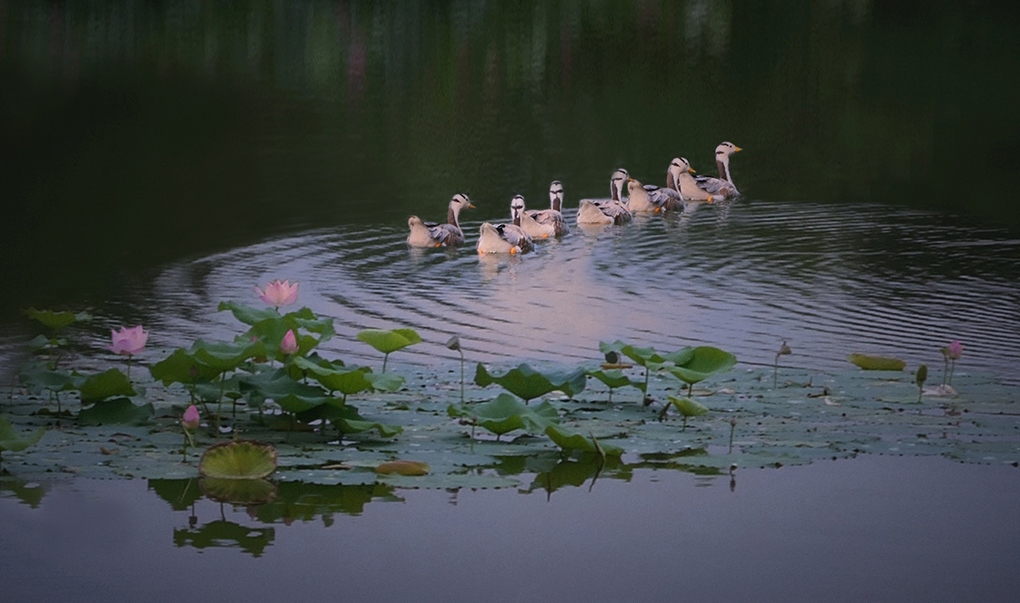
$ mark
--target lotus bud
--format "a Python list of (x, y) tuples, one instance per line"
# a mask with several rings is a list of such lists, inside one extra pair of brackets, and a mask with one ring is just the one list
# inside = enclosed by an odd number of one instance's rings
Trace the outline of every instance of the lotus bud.
[(453, 335), (445, 344), (447, 348), (453, 351), (460, 351), (461, 349), (459, 338), (457, 335)]
[(185, 411), (181, 420), (181, 424), (186, 430), (193, 431), (199, 427), (200, 419), (199, 411), (195, 405), (190, 405)]
[(285, 354), (291, 355), (296, 354), (299, 350), (299, 346), (294, 332), (292, 329), (287, 331), (282, 340), (280, 346), (280, 350)]
[(278, 279), (267, 284), (265, 291), (256, 286), (255, 289), (261, 299), (267, 304), (278, 308), (296, 303), (298, 292), (298, 282), (291, 284), (289, 280), (281, 281)]
[(946, 353), (949, 358), (954, 360), (960, 358), (963, 352), (963, 345), (957, 340), (953, 340), (946, 348)]
[(119, 330), (111, 330), (111, 336), (112, 344), (107, 348), (115, 353), (125, 355), (134, 355), (141, 351), (146, 345), (148, 334), (141, 325), (130, 328), (123, 327)]

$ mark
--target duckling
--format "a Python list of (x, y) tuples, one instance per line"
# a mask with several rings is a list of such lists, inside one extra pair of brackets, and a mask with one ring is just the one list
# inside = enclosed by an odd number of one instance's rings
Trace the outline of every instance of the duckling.
[(624, 185), (629, 177), (629, 173), (625, 169), (621, 168), (614, 171), (611, 177), (611, 199), (585, 199), (580, 202), (577, 217), (577, 224), (621, 224), (631, 221), (633, 217), (622, 200), (622, 193)]
[(477, 246), (478, 254), (495, 253), (507, 253), (512, 254), (523, 253), (534, 250), (533, 240), (521, 227), (521, 221), (524, 208), (523, 197), (516, 195), (511, 202), (511, 211), (512, 223), (495, 225), (485, 222), (481, 224), (479, 240)]
[(694, 201), (706, 201), (710, 203), (715, 201), (713, 195), (698, 187), (697, 183), (691, 174), (696, 173), (686, 158), (679, 157), (672, 160), (670, 168), (667, 178), (667, 183), (671, 177), (673, 181), (673, 188), (680, 193), (685, 200)]
[(732, 180), (729, 164), (730, 155), (743, 149), (729, 142), (724, 141), (715, 148), (715, 156), (719, 177), (715, 178), (707, 175), (696, 176), (695, 181), (699, 187), (715, 197), (725, 199), (736, 197), (740, 194)]
[(550, 209), (546, 210), (531, 210), (525, 212), (525, 218), (522, 219), (522, 226), (527, 230), (525, 220), (529, 217), (539, 224), (544, 226), (548, 226), (552, 228), (551, 234), (557, 237), (561, 237), (569, 233), (569, 228), (562, 215), (562, 206), (564, 190), (562, 183), (555, 179), (550, 185), (549, 195), (550, 197)]
[(465, 240), (458, 220), (461, 209), (475, 207), (466, 195), (457, 192), (450, 201), (448, 208), (448, 223), (425, 223), (417, 215), (412, 215), (408, 220), (410, 232), (407, 238), (407, 244), (413, 247), (429, 247), (458, 246), (464, 244)]

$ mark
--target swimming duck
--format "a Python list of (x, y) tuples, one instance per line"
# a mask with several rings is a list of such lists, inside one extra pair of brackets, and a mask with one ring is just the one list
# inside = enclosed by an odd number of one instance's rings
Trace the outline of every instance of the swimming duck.
[(680, 193), (685, 200), (714, 202), (715, 198), (712, 194), (700, 188), (692, 175), (695, 172), (686, 159), (681, 157), (672, 159), (670, 170), (667, 177), (667, 184), (671, 178), (673, 182), (672, 188)]
[(525, 202), (523, 196), (517, 195), (513, 198), (511, 207), (513, 212), (515, 207), (517, 207), (520, 215), (519, 226), (533, 239), (543, 239), (555, 235), (555, 227), (550, 224), (544, 224), (537, 221), (535, 217), (525, 210)]
[(417, 215), (412, 215), (408, 220), (410, 232), (407, 238), (407, 244), (413, 247), (429, 247), (458, 246), (464, 244), (465, 240), (458, 221), (461, 208), (475, 208), (466, 195), (457, 192), (450, 201), (448, 208), (448, 223), (425, 223)]
[(577, 224), (620, 224), (631, 221), (633, 216), (621, 199), (624, 186), (629, 177), (629, 173), (625, 169), (621, 168), (614, 171), (611, 177), (611, 199), (583, 199), (579, 204), (577, 219)]
[[(675, 210), (683, 208), (682, 198), (679, 192), (671, 188), (662, 188), (652, 185), (643, 185), (638, 181), (631, 178), (628, 182), (629, 199), (627, 203), (627, 209), (633, 213), (659, 212)], [(667, 170), (667, 183), (669, 183), (669, 174)]]
[(562, 208), (564, 189), (561, 181), (555, 180), (550, 185), (549, 195), (550, 199), (550, 210), (533, 210), (525, 211), (525, 215), (522, 219), (522, 226), (534, 238), (535, 234), (529, 231), (526, 222), (529, 217), (542, 226), (551, 228), (549, 235), (560, 237), (569, 233), (569, 228), (565, 221), (561, 212)]
[(528, 252), (534, 249), (533, 239), (520, 227), (524, 208), (523, 197), (516, 195), (511, 202), (511, 211), (512, 223), (495, 225), (485, 222), (481, 224), (479, 240), (477, 246), (478, 254), (497, 253), (505, 253), (514, 254)]
[(698, 187), (704, 190), (715, 197), (725, 199), (736, 197), (740, 194), (732, 180), (729, 164), (730, 155), (743, 149), (729, 142), (724, 141), (715, 148), (715, 155), (716, 163), (719, 174), (719, 178), (703, 175), (694, 177)]

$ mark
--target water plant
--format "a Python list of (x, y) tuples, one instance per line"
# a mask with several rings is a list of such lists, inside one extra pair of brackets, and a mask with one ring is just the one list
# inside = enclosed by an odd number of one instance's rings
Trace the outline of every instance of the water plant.
[(943, 386), (952, 385), (952, 379), (955, 368), (955, 361), (960, 358), (963, 352), (963, 345), (958, 340), (954, 340), (940, 350), (943, 356), (945, 364), (943, 374)]
[(480, 386), (484, 387), (495, 383), (524, 400), (527, 405), (530, 400), (554, 391), (561, 391), (571, 398), (583, 391), (586, 385), (586, 372), (582, 369), (576, 369), (570, 372), (562, 372), (556, 371), (544, 373), (536, 370), (525, 362), (501, 375), (496, 375), (489, 372), (482, 363), (478, 363), (476, 368), (475, 383)]
[(130, 373), (131, 361), (134, 355), (142, 351), (147, 343), (149, 333), (140, 325), (130, 328), (122, 327), (118, 330), (111, 329), (111, 338), (112, 344), (107, 348), (116, 354), (127, 356), (127, 376), (130, 377)]
[(454, 335), (445, 344), (448, 349), (459, 352), (460, 358), (460, 400), (462, 404), (465, 402), (465, 360), (458, 335)]
[(189, 445), (194, 448), (195, 444), (191, 434), (200, 426), (200, 414), (196, 406), (192, 404), (186, 409), (181, 418), (180, 422), (185, 439), (183, 446), (182, 458), (182, 462), (186, 462), (187, 458), (187, 452)]
[(712, 346), (699, 346), (692, 349), (689, 358), (681, 364), (665, 367), (668, 373), (688, 384), (688, 396), (692, 395), (694, 385), (714, 374), (728, 370), (736, 364), (737, 360), (733, 354)]
[(299, 286), (298, 282), (291, 283), (287, 280), (282, 281), (277, 279), (267, 284), (265, 291), (256, 286), (255, 290), (261, 299), (268, 305), (272, 306), (277, 310), (281, 307), (295, 304), (297, 300)]
[(367, 329), (359, 332), (356, 337), (384, 354), (384, 360), (381, 371), (385, 372), (389, 354), (414, 344), (420, 343), (422, 339), (415, 330), (408, 328), (401, 328), (392, 330)]
[(915, 379), (918, 389), (918, 403), (922, 402), (923, 391), (923, 387), (928, 375), (928, 369), (925, 364), (921, 364), (918, 368), (915, 374)]
[(898, 358), (877, 355), (858, 353), (850, 353), (847, 358), (848, 361), (865, 370), (896, 371), (901, 371), (906, 367), (906, 362)]
[(644, 391), (647, 389), (643, 382), (634, 382), (619, 369), (614, 368), (612, 369), (590, 369), (586, 371), (586, 375), (594, 378), (601, 382), (609, 388), (609, 393), (608, 402), (612, 403), (612, 395), (614, 390), (621, 387), (632, 386)]
[(773, 387), (777, 387), (778, 373), (778, 366), (779, 358), (784, 355), (788, 355), (792, 354), (792, 349), (788, 346), (786, 341), (784, 340), (775, 355), (774, 364)]
[[(709, 413), (709, 408), (689, 398), (680, 398), (673, 396), (668, 396), (670, 404), (666, 406), (660, 415), (660, 420), (664, 419), (667, 411), (671, 406), (676, 408), (680, 412), (683, 417), (683, 421), (682, 430), (686, 430), (688, 417), (699, 416)], [(731, 441), (732, 439), (732, 430), (731, 432)]]
[(523, 430), (529, 433), (544, 433), (548, 425), (559, 423), (559, 412), (548, 402), (544, 402), (533, 408), (526, 406), (509, 394), (501, 393), (491, 401), (468, 405), (449, 405), (448, 410), (449, 416), (465, 418), (473, 425), (480, 426), (496, 435), (497, 439), (502, 435), (517, 430)]
[(0, 455), (5, 451), (19, 452), (35, 444), (41, 439), (45, 432), (45, 428), (40, 427), (26, 436), (19, 435), (13, 424), (11, 422), (8, 417), (0, 414)]

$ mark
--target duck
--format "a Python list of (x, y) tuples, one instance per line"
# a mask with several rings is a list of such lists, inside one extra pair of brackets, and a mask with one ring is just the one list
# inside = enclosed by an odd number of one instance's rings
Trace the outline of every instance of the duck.
[[(549, 194), (550, 198), (550, 209), (544, 210), (532, 210), (526, 211), (521, 226), (528, 230), (525, 222), (529, 217), (542, 226), (551, 227), (551, 236), (561, 237), (569, 233), (569, 228), (561, 212), (562, 208), (564, 189), (561, 181), (555, 180), (550, 184)], [(534, 233), (529, 232), (534, 238)]]
[(717, 178), (705, 175), (695, 176), (695, 180), (698, 186), (715, 197), (725, 199), (730, 199), (741, 195), (733, 182), (729, 164), (730, 155), (743, 149), (730, 142), (724, 141), (715, 148), (715, 156), (719, 177)]
[(611, 199), (583, 199), (579, 204), (577, 219), (577, 224), (622, 224), (632, 220), (633, 216), (621, 199), (624, 186), (629, 178), (629, 173), (622, 167), (613, 172), (610, 183), (611, 187)]
[(684, 200), (693, 201), (706, 201), (710, 203), (714, 202), (716, 197), (699, 187), (692, 174), (696, 173), (686, 158), (680, 157), (676, 157), (671, 162), (670, 168), (667, 178), (667, 185), (672, 178), (672, 188), (678, 192), (682, 196)]
[(416, 214), (409, 217), (408, 224), (410, 232), (407, 238), (407, 245), (414, 247), (453, 247), (465, 244), (465, 238), (458, 221), (460, 211), (465, 208), (475, 208), (468, 196), (458, 192), (451, 198), (448, 208), (448, 218), (447, 223), (424, 223)]
[(480, 234), (477, 246), (478, 254), (504, 253), (509, 254), (525, 253), (534, 249), (533, 239), (521, 227), (521, 221), (524, 209), (523, 197), (517, 194), (511, 201), (511, 223), (494, 225), (488, 222), (483, 222), (480, 227)]
[[(667, 188), (662, 188), (652, 185), (644, 185), (631, 177), (628, 181), (629, 198), (627, 204), (627, 209), (633, 213), (657, 213), (675, 210), (683, 208), (683, 201), (679, 192), (671, 187)], [(669, 171), (667, 171), (667, 185), (670, 179)]]
[(520, 217), (519, 226), (534, 240), (541, 239), (545, 239), (555, 235), (555, 226), (551, 224), (545, 224), (541, 223), (529, 212), (525, 208), (525, 201), (523, 195), (516, 195), (512, 201), (512, 209), (518, 206), (520, 213)]

